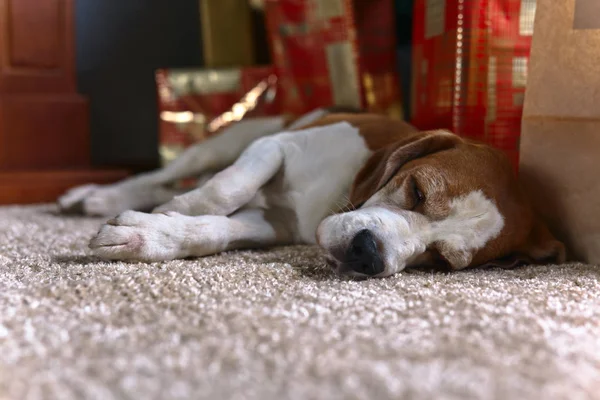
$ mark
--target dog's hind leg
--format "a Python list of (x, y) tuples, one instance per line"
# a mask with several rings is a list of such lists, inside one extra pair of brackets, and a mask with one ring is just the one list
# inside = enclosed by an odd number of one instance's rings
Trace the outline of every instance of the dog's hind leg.
[(58, 199), (59, 208), (64, 211), (79, 210), (88, 215), (99, 215), (112, 216), (129, 209), (138, 210), (151, 209), (156, 206), (168, 201), (177, 193), (167, 188), (171, 184), (180, 179), (197, 176), (207, 172), (222, 169), (232, 164), (249, 144), (258, 138), (278, 132), (282, 129), (285, 123), (285, 117), (269, 117), (267, 118), (253, 118), (236, 123), (218, 135), (208, 139), (189, 148), (176, 159), (163, 168), (152, 172), (141, 174), (117, 183), (109, 185), (90, 185), (74, 188)]
[(173, 211), (187, 215), (229, 215), (248, 204), (256, 195), (260, 188), (273, 178), (280, 169), (283, 162), (283, 151), (276, 136), (259, 139), (251, 144), (236, 161), (233, 165), (218, 173), (201, 187), (192, 191), (176, 197), (169, 202), (157, 208), (154, 212), (162, 212)]

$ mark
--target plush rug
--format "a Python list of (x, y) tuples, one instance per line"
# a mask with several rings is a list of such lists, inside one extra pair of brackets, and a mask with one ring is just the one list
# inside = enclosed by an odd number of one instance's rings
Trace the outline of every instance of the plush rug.
[(151, 264), (102, 262), (89, 254), (86, 243), (102, 222), (98, 219), (58, 216), (52, 206), (0, 208), (0, 399), (447, 399), (600, 399), (600, 267), (578, 264), (521, 268), (514, 270), (473, 270), (455, 273), (408, 271), (387, 279), (345, 281), (329, 273), (316, 247), (290, 247), (259, 251), (238, 251), (207, 258)]

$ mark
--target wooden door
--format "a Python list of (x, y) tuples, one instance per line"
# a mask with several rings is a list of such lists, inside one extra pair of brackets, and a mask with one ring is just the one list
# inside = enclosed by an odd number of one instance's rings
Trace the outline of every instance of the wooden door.
[[(103, 181), (102, 174), (81, 172), (89, 170), (90, 161), (88, 109), (87, 100), (77, 93), (74, 48), (74, 0), (0, 0), (0, 203), (46, 201), (52, 201), (58, 193), (70, 186), (92, 180)], [(108, 179), (115, 179), (113, 174)]]
[(45, 93), (55, 94), (60, 93), (76, 94), (74, 48), (73, 15), (73, 0), (0, 0), (0, 94)]

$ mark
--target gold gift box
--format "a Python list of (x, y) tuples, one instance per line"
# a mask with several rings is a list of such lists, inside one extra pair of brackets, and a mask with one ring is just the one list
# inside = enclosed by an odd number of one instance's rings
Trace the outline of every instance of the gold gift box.
[(200, 16), (203, 51), (205, 66), (211, 68), (249, 66), (255, 64), (255, 46), (253, 34), (252, 11), (248, 0), (200, 0)]

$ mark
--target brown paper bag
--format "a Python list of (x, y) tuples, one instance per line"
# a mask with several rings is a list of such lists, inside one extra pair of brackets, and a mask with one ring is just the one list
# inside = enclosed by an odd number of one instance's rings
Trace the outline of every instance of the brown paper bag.
[(566, 243), (572, 259), (600, 264), (600, 22), (600, 0), (538, 0), (522, 127), (520, 175), (525, 188), (529, 191), (536, 206), (555, 234)]

